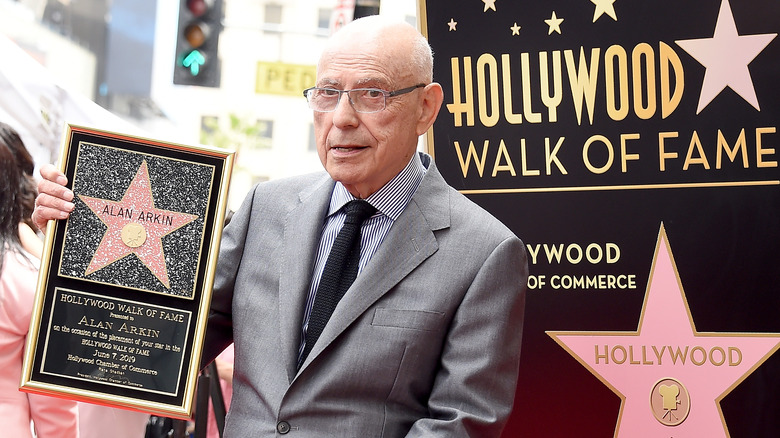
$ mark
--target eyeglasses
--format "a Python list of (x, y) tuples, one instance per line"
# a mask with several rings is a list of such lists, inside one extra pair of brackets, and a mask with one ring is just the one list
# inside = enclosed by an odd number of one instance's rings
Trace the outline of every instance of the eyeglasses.
[(386, 108), (386, 102), (387, 98), (393, 97), (405, 94), (426, 86), (426, 84), (417, 84), (417, 85), (399, 90), (389, 91), (373, 88), (363, 88), (348, 90), (341, 90), (330, 88), (323, 88), (315, 87), (309, 88), (303, 91), (303, 95), (307, 100), (309, 108), (318, 112), (332, 112), (337, 108), (342, 94), (346, 93), (352, 106), (357, 113), (373, 113), (381, 111)]

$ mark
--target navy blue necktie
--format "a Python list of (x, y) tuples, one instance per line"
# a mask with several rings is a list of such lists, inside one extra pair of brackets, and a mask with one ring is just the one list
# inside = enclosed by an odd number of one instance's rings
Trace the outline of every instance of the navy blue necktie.
[(343, 226), (336, 238), (328, 256), (316, 293), (306, 332), (305, 346), (298, 363), (299, 367), (303, 363), (322, 332), (338, 303), (357, 276), (360, 256), (360, 229), (363, 222), (375, 213), (376, 209), (365, 200), (354, 200), (349, 202), (343, 207), (346, 213), (346, 218)]

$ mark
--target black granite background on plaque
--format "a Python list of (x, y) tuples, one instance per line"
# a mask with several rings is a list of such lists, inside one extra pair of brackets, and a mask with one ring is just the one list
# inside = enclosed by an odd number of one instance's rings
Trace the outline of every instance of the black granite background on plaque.
[[(195, 281), (203, 238), (205, 217), (213, 182), (214, 166), (130, 151), (83, 142), (78, 142), (78, 155), (73, 185), (75, 209), (68, 219), (59, 271), (59, 275), (153, 292), (190, 298), (194, 295)], [(130, 254), (88, 275), (86, 270), (108, 227), (77, 197), (81, 195), (116, 201), (120, 201), (144, 160), (147, 162), (151, 187), (155, 208), (197, 215), (197, 219), (162, 238), (166, 266), (170, 284), (169, 290), (135, 254)]]

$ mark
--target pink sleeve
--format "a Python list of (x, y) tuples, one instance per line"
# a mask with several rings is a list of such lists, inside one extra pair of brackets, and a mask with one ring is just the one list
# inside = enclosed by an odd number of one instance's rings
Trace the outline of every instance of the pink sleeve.
[(26, 395), (30, 418), (34, 423), (38, 438), (78, 438), (78, 420), (77, 403), (73, 401), (41, 395), (26, 394), (18, 392), (18, 386), (21, 379), (22, 354), (29, 327), (34, 299), (34, 291), (37, 280), (37, 269), (16, 254), (7, 252), (4, 260), (0, 285), (0, 361), (5, 367), (2, 384), (3, 390), (13, 391), (19, 398), (16, 403), (24, 403)]
[(48, 396), (30, 394), (29, 397), (31, 416), (34, 423), (38, 438), (76, 438), (79, 436), (78, 427), (78, 416), (77, 403), (74, 401)]

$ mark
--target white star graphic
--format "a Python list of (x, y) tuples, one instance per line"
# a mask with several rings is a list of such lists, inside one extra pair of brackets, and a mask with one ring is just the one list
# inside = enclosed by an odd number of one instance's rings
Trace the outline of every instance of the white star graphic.
[(616, 13), (614, 8), (614, 4), (616, 0), (590, 0), (596, 7), (594, 12), (593, 21), (595, 23), (597, 19), (601, 17), (605, 13), (610, 16), (613, 20), (617, 21)]
[(712, 38), (681, 40), (675, 42), (706, 68), (697, 110), (697, 115), (716, 97), (728, 86), (760, 112), (760, 109), (748, 65), (778, 34), (738, 35), (735, 23), (728, 0), (722, 0), (714, 34)]
[(549, 26), (548, 35), (550, 35), (554, 32), (561, 34), (560, 24), (565, 20), (562, 18), (557, 18), (556, 13), (553, 11), (550, 19), (543, 20)]
[(510, 28), (512, 31), (512, 35), (519, 35), (519, 32), (521, 28), (522, 27), (516, 24), (518, 23), (514, 22), (514, 25), (511, 27)]
[(491, 9), (494, 11), (496, 11), (495, 2), (497, 0), (482, 0), (482, 1), (484, 4), (484, 8), (483, 12), (485, 12), (489, 9)]
[(448, 23), (447, 23), (449, 27), (449, 31), (455, 31), (457, 30), (456, 27), (458, 23), (452, 18), (451, 19)]

